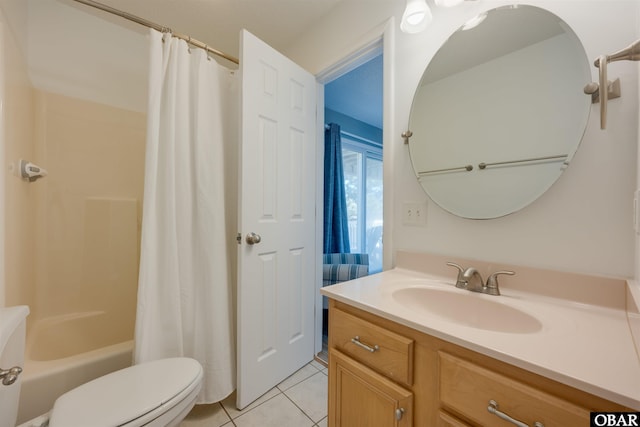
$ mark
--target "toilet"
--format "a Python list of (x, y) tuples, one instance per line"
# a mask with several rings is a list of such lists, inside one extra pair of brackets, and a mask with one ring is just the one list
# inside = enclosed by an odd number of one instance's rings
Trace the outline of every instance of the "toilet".
[[(106, 375), (84, 384), (62, 395), (57, 399), (48, 415), (48, 424), (38, 421), (38, 425), (47, 425), (51, 427), (112, 427), (117, 426), (136, 427), (140, 426), (159, 427), (173, 427), (178, 425), (193, 407), (201, 386), (203, 373), (201, 365), (193, 359), (181, 357), (164, 359), (138, 364)], [(24, 359), (26, 320), (29, 310), (25, 305), (0, 309), (0, 369), (8, 369), (14, 366), (22, 366)], [(0, 427), (15, 427), (21, 383), (19, 376), (17, 381), (10, 385), (4, 385), (0, 380)], [(29, 426), (28, 422), (22, 426)]]

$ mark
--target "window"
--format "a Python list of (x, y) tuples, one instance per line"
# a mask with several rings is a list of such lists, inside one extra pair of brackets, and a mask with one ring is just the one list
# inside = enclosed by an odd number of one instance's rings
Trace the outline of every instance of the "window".
[(383, 216), (383, 182), (382, 149), (381, 144), (368, 141), (342, 132), (342, 150), (349, 229), (350, 248), (352, 253), (369, 253), (369, 272), (373, 273), (382, 271), (382, 238)]

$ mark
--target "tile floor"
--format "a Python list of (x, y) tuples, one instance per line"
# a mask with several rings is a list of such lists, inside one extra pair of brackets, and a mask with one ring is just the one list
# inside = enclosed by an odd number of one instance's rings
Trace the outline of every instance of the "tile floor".
[(179, 426), (181, 427), (282, 427), (288, 426), (303, 427), (327, 427), (327, 391), (328, 385), (327, 368), (317, 361), (312, 361), (265, 394), (242, 411), (238, 411), (235, 406), (235, 392), (224, 401), (208, 405), (197, 405)]

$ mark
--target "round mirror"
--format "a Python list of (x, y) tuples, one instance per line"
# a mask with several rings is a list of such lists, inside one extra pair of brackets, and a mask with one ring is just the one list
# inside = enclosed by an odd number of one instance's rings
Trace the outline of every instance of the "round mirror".
[(569, 164), (582, 138), (588, 120), (591, 98), (583, 93), (583, 86), (591, 80), (589, 63), (583, 47), (575, 33), (556, 15), (537, 7), (518, 5), (490, 10), (476, 19), (476, 26), (466, 25), (457, 30), (438, 51), (429, 64), (416, 91), (411, 111), (409, 128), (412, 133), (409, 143), (410, 156), (418, 180), (431, 199), (450, 213), (466, 218), (485, 219), (500, 217), (519, 210), (539, 197), (554, 183)]

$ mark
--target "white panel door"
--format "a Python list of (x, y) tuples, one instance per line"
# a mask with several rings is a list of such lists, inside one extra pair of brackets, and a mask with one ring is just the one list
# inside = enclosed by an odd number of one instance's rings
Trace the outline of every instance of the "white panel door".
[[(313, 76), (248, 32), (242, 30), (240, 68), (242, 84), (241, 95), (241, 131), (239, 219), (238, 296), (238, 373), (237, 406), (243, 408), (301, 367), (313, 359), (314, 349), (315, 229), (316, 143), (316, 84)], [(260, 241), (250, 244), (246, 238), (251, 232), (259, 236)]]

